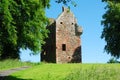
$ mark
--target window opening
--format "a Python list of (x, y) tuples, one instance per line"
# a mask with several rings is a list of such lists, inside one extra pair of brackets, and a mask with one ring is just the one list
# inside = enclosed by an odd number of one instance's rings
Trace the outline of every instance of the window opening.
[(63, 22), (60, 22), (60, 24), (63, 24)]
[(66, 44), (62, 44), (62, 51), (66, 51)]

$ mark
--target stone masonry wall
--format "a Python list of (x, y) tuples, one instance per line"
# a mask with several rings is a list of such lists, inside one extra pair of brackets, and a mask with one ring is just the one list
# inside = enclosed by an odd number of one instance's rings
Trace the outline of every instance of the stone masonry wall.
[[(77, 35), (76, 34), (76, 26), (75, 26), (77, 23), (75, 18), (72, 12), (71, 13), (68, 9), (64, 8), (63, 7), (63, 12), (58, 18), (56, 21), (56, 62), (59, 63), (75, 62), (81, 62), (81, 47), (80, 42), (81, 44), (80, 39), (80, 34), (79, 36)], [(65, 47), (62, 45), (66, 45), (65, 46), (66, 49), (64, 50), (61, 48)]]
[(41, 61), (49, 62), (52, 63), (50, 62), (55, 63), (56, 63), (56, 38), (55, 34), (56, 36), (56, 31), (55, 20), (51, 18), (49, 20), (50, 23), (47, 27), (47, 28), (49, 31), (48, 38), (45, 39), (45, 43), (46, 41), (45, 45), (42, 46), (42, 50), (43, 48), (41, 55)]
[(81, 51), (81, 41), (80, 36), (82, 33), (82, 29), (81, 27), (77, 25), (77, 21), (73, 13), (68, 9), (63, 7), (63, 11), (60, 15), (56, 20), (52, 19), (48, 19), (50, 20), (50, 24), (51, 25), (47, 26), (47, 30), (48, 28), (50, 32), (48, 35), (48, 38), (44, 41), (46, 41), (46, 43), (42, 48), (43, 50), (41, 54), (41, 60), (44, 61), (48, 62), (63, 63), (72, 63), (70, 62), (75, 63), (73, 62), (77, 63), (82, 62)]

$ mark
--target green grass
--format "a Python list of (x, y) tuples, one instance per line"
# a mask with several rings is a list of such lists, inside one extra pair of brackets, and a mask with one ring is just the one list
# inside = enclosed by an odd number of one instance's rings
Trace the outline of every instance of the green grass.
[(120, 68), (119, 67), (120, 65), (110, 64), (112, 65), (97, 65), (89, 66), (91, 67), (84, 69), (86, 68), (82, 68), (76, 69), (67, 76), (64, 80), (80, 80), (78, 79), (83, 80), (120, 80), (120, 75), (119, 77), (120, 73)]
[(26, 70), (18, 72), (15, 73), (6, 78), (6, 80), (120, 80), (119, 73), (120, 75), (120, 64), (40, 64), (42, 65), (38, 65)]
[(9, 60), (0, 61), (0, 71), (3, 70), (8, 70), (8, 69), (20, 67), (25, 66), (31, 66), (35, 65), (35, 64), (28, 62), (22, 62), (18, 60), (14, 60), (8, 59)]

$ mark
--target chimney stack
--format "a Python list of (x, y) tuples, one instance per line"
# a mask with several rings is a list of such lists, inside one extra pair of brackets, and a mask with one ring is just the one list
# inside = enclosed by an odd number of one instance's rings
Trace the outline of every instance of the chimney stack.
[(68, 8), (64, 7), (62, 7), (62, 12), (68, 12), (70, 10)]

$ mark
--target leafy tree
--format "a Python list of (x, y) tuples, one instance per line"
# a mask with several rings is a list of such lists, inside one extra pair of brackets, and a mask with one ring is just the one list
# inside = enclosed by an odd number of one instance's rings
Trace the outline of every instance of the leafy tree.
[(116, 58), (110, 58), (108, 62), (106, 63), (119, 63), (119, 60), (118, 62)]
[(68, 4), (70, 1), (71, 3), (75, 8), (77, 5), (74, 0), (56, 0), (57, 3), (61, 3), (65, 5), (69, 5)]
[(102, 24), (104, 27), (101, 37), (101, 38), (105, 39), (106, 42), (105, 49), (106, 52), (111, 54), (113, 56), (117, 58), (119, 58), (120, 56), (120, 0), (101, 0), (107, 4), (108, 5), (104, 8), (106, 9), (106, 13), (103, 15), (103, 19)]
[(46, 26), (48, 22), (46, 17), (45, 14), (45, 8), (48, 7), (49, 7), (49, 0), (0, 0), (0, 59), (11, 58), (19, 58), (19, 52), (20, 48), (25, 49), (29, 48), (31, 50), (35, 53), (38, 53), (41, 49), (41, 45), (44, 44), (44, 38), (48, 37), (47, 36), (48, 30), (46, 30), (45, 26)]
[[(33, 50), (33, 54), (38, 53), (41, 49), (41, 45), (45, 43), (44, 40), (47, 36), (48, 31), (45, 27), (48, 23), (47, 17), (45, 15), (45, 9), (50, 6), (49, 2), (51, 1), (49, 0), (0, 0), (0, 59), (13, 58), (19, 58), (20, 48), (25, 49), (29, 48), (32, 52)], [(58, 3), (62, 3), (66, 5), (68, 3), (72, 1), (73, 0), (54, 0)]]

